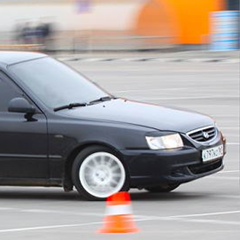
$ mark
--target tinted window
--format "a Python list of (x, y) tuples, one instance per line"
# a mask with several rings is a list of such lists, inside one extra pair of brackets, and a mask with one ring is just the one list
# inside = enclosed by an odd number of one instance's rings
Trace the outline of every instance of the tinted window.
[(17, 89), (3, 73), (0, 72), (0, 112), (4, 112), (8, 111), (8, 105), (10, 100), (16, 97), (20, 97), (21, 95), (20, 91), (17, 90)]
[(47, 106), (51, 108), (54, 108), (71, 103), (86, 103), (93, 100), (106, 96), (107, 94), (92, 83), (84, 78), (84, 77), (75, 71), (68, 67), (62, 63), (55, 60), (51, 58), (45, 57), (46, 58), (37, 59), (17, 64), (10, 67), (10, 71), (24, 83), (25, 87), (31, 90), (37, 98)]

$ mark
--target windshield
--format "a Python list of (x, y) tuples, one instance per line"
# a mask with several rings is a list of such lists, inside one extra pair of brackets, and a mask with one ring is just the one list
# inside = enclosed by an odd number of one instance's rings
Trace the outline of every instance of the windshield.
[(62, 63), (48, 57), (20, 63), (10, 66), (10, 71), (17, 76), (26, 87), (43, 103), (47, 106), (54, 109), (61, 106), (73, 103), (87, 103), (97, 99), (105, 97), (109, 95), (94, 84), (86, 79), (86, 78)]

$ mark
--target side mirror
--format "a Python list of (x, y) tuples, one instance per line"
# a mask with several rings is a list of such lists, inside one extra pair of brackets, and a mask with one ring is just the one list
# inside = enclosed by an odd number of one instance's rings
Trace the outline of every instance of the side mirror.
[(14, 112), (30, 114), (34, 114), (36, 110), (25, 98), (18, 97), (20, 98), (15, 98), (10, 101), (8, 107), (8, 111), (10, 112)]

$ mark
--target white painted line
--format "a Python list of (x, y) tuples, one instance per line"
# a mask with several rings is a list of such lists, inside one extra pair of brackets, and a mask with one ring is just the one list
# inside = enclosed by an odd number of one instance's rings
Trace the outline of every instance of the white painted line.
[[(240, 225), (240, 221), (227, 221), (211, 220), (191, 219), (185, 219), (187, 218), (198, 217), (215, 216), (233, 214), (239, 214), (240, 212), (240, 211), (226, 211), (228, 212), (223, 212), (203, 213), (198, 214), (180, 215), (170, 216), (166, 217), (150, 216), (134, 216), (136, 217), (136, 221), (140, 222), (141, 221), (150, 221), (161, 220), (166, 221), (164, 220), (172, 221), (172, 220), (184, 222), (194, 222), (207, 224), (211, 223), (212, 224), (236, 225)], [(50, 229), (67, 228), (69, 228), (86, 226), (97, 225), (102, 224), (102, 222), (88, 222), (90, 223), (70, 224), (56, 225), (48, 226), (44, 226), (28, 227), (22, 228), (2, 229), (1, 228), (0, 233), (12, 233), (16, 232), (37, 231)]]
[(205, 220), (195, 219), (187, 219), (175, 218), (177, 219), (173, 219), (175, 220), (183, 222), (199, 223), (210, 224), (215, 224), (230, 225), (236, 225), (240, 226), (240, 222), (238, 221), (231, 221), (215, 220), (211, 220), (203, 219)]
[(221, 171), (217, 174), (231, 173), (239, 173), (240, 170), (231, 170), (227, 171)]
[(148, 97), (150, 98), (147, 97), (145, 98), (141, 98), (141, 100), (185, 100), (202, 99), (212, 99), (221, 98), (219, 99), (224, 98), (230, 98), (232, 99), (239, 98), (239, 96), (215, 96), (210, 95), (206, 96), (194, 96), (190, 97), (192, 96), (186, 97), (177, 97), (159, 98), (155, 97), (157, 98)]
[(215, 224), (236, 225), (240, 225), (240, 222), (238, 221), (226, 221), (210, 220), (202, 219), (204, 220), (198, 219), (185, 219), (187, 218), (204, 217), (215, 216), (224, 215), (235, 214), (239, 214), (240, 212), (240, 211), (229, 211), (225, 212), (221, 212), (207, 213), (194, 214), (184, 215), (180, 215), (165, 217), (149, 216), (145, 216), (147, 217), (141, 216), (144, 218), (140, 219), (136, 219), (136, 221), (147, 221), (164, 220), (168, 220), (172, 221), (173, 220), (185, 222), (194, 222), (207, 223), (205, 224), (211, 223)]
[(226, 198), (239, 199), (240, 199), (240, 195), (217, 195), (217, 197)]
[(117, 60), (124, 61), (139, 61), (139, 62), (143, 61), (143, 63), (145, 59), (148, 59), (146, 58), (132, 57), (134, 58), (121, 58)]
[(221, 62), (226, 63), (239, 63), (240, 61), (239, 59), (225, 59)]
[(0, 208), (0, 211), (4, 211), (13, 210), (13, 208)]
[(181, 215), (171, 216), (171, 218), (181, 218), (196, 217), (211, 216), (227, 215), (232, 214), (239, 214), (240, 212), (240, 210), (235, 210), (237, 211), (233, 211), (217, 212), (201, 213), (193, 214)]
[(15, 211), (26, 212), (31, 213), (35, 213), (46, 214), (44, 213), (51, 214), (60, 214), (71, 215), (84, 216), (82, 217), (87, 216), (102, 217), (103, 215), (102, 213), (96, 214), (98, 213), (81, 213), (83, 212), (79, 213), (75, 212), (61, 211), (50, 210), (40, 209), (15, 209)]
[(59, 61), (64, 61), (62, 62), (67, 61), (71, 60), (71, 58), (58, 58)]
[(114, 93), (126, 93), (130, 92), (128, 93), (133, 92), (147, 92), (152, 91), (150, 92), (155, 91), (176, 91), (183, 90), (187, 90), (190, 88), (156, 88), (154, 89), (136, 89), (124, 90), (114, 91)]
[(232, 138), (237, 137), (239, 137), (239, 134), (226, 134), (228, 133), (225, 134), (227, 138), (232, 137)]
[(90, 62), (103, 61), (108, 58), (85, 58), (87, 59), (84, 59), (81, 61)]
[(214, 178), (220, 180), (228, 180), (239, 181), (240, 179), (239, 177), (230, 177), (216, 176), (209, 176), (209, 178)]
[(240, 145), (240, 143), (238, 142), (230, 142), (228, 143), (227, 141), (227, 145)]
[(27, 213), (32, 213), (49, 214), (60, 214), (71, 215), (84, 216), (82, 217), (87, 216), (102, 217), (103, 215), (103, 213), (85, 213), (81, 212), (81, 213), (76, 212), (64, 211), (49, 210), (43, 209), (32, 209), (14, 208), (0, 208), (0, 212), (1, 210), (6, 211), (11, 211)]
[(213, 61), (216, 59), (214, 58), (188, 58), (187, 61), (192, 62), (206, 62)]
[(215, 117), (235, 117), (238, 115), (236, 114), (232, 115), (228, 114), (214, 114)]
[(187, 62), (188, 60), (188, 59), (180, 57), (179, 58), (177, 57), (178, 58), (174, 57), (164, 57), (162, 58), (154, 58), (150, 61), (165, 62), (169, 63), (174, 62), (174, 63)]
[(31, 231), (44, 230), (49, 229), (66, 228), (77, 227), (86, 226), (102, 224), (102, 222), (92, 222), (90, 223), (74, 224), (64, 225), (60, 225), (44, 226), (33, 227), (21, 228), (5, 229), (0, 230), (0, 233), (17, 232)]

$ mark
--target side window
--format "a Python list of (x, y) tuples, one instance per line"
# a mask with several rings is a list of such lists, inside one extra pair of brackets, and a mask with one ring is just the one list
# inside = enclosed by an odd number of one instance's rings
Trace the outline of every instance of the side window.
[(0, 73), (0, 112), (7, 112), (8, 110), (8, 105), (10, 100), (16, 97), (18, 97), (22, 96), (21, 92), (15, 87), (13, 83), (10, 82), (10, 79), (6, 79), (8, 78), (1, 72)]

